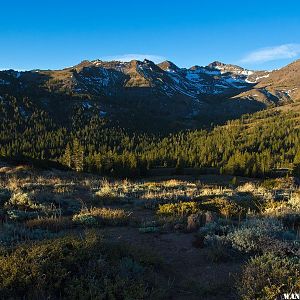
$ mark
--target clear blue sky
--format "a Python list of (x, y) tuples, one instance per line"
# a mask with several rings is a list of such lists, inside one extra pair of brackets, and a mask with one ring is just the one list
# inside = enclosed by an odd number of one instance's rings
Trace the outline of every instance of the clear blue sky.
[(127, 58), (129, 53), (139, 57), (148, 56), (157, 60), (165, 58), (182, 67), (189, 67), (196, 64), (205, 65), (215, 60), (238, 64), (251, 69), (271, 69), (280, 67), (300, 57), (300, 1), (289, 0), (283, 1), (254, 0), (250, 1), (192, 1), (162, 1), (115, 1), (111, 0), (101, 1), (73, 1), (55, 0), (49, 1), (17, 0), (15, 1), (2, 1), (1, 6), (0, 31), (0, 69), (10, 68), (19, 69), (47, 69), (60, 68), (73, 65), (85, 59), (96, 59)]

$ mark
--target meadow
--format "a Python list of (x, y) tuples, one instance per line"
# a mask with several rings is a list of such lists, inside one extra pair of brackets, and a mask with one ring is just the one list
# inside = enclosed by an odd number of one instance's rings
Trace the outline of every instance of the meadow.
[(39, 169), (25, 165), (13, 165), (2, 162), (0, 168), (0, 299), (245, 299), (276, 299), (286, 293), (300, 291), (300, 190), (294, 177), (271, 179), (254, 179), (224, 175), (173, 176), (157, 177), (134, 180), (118, 180), (91, 174), (51, 169)]

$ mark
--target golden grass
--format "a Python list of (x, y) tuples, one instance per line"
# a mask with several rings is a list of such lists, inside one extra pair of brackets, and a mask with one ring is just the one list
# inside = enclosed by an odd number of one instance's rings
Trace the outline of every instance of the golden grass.
[(100, 208), (93, 208), (89, 209), (84, 209), (79, 212), (79, 213), (74, 215), (73, 217), (73, 221), (78, 222), (80, 222), (80, 220), (84, 220), (91, 217), (96, 219), (95, 220), (101, 225), (123, 225), (127, 223), (128, 223), (131, 213), (126, 211), (122, 209)]

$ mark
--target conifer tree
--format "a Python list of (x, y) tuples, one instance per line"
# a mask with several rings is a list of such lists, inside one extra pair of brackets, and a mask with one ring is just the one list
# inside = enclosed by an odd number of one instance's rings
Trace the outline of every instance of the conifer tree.
[(78, 139), (76, 137), (73, 141), (72, 157), (74, 168), (77, 172), (83, 171), (84, 152), (83, 146), (80, 144)]
[(72, 154), (71, 149), (69, 143), (68, 143), (65, 149), (64, 155), (63, 158), (63, 163), (70, 168), (71, 168), (72, 164)]

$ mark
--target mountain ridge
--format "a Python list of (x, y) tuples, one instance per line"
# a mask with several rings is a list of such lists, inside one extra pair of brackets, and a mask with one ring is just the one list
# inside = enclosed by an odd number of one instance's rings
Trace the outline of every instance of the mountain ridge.
[[(189, 68), (180, 68), (170, 61), (166, 61), (156, 64), (148, 59), (143, 60), (132, 60), (128, 62), (93, 60), (85, 60), (74, 66), (58, 70), (37, 70), (21, 72), (12, 70), (0, 71), (0, 96), (9, 95), (19, 98), (28, 97), (39, 107), (51, 113), (54, 118), (59, 118), (61, 114), (65, 118), (80, 106), (89, 114), (94, 112), (122, 126), (139, 127), (141, 122), (147, 124), (149, 128), (156, 123), (162, 128), (166, 126), (173, 129), (197, 128), (212, 122), (217, 123), (238, 117), (245, 113), (251, 113), (266, 108), (271, 105), (280, 105), (296, 101), (300, 95), (300, 82), (297, 78), (300, 73), (300, 63), (297, 61), (279, 70), (271, 71), (253, 71), (234, 65), (215, 61), (206, 66), (193, 66)], [(138, 125), (134, 124), (134, 119), (139, 119)]]

